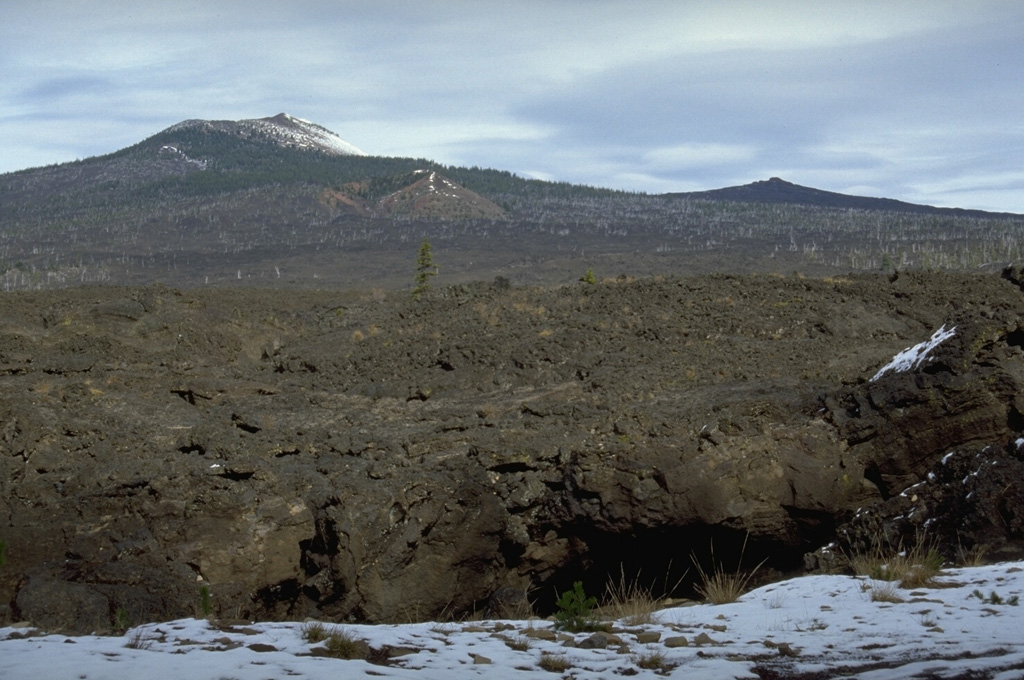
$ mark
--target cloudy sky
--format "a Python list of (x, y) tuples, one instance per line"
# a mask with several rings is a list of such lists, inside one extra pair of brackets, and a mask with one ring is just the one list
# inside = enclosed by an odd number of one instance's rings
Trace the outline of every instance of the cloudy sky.
[(319, 123), (370, 154), (429, 158), (443, 163), (500, 168), (525, 176), (650, 192), (710, 189), (774, 177), (824, 189), (933, 204), (1024, 213), (1024, 4), (1016, 0), (687, 1), (613, 0), (429, 0), (121, 2), (104, 0), (0, 0), (0, 173), (120, 150), (186, 118), (227, 119), (258, 118), (284, 112)]

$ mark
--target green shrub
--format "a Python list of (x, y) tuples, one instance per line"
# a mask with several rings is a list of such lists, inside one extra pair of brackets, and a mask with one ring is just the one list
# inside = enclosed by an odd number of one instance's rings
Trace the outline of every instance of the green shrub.
[(199, 607), (202, 617), (207, 619), (211, 617), (213, 612), (212, 599), (211, 593), (209, 585), (204, 583), (199, 586)]
[(113, 628), (115, 632), (122, 634), (126, 632), (131, 626), (128, 614), (124, 607), (119, 607), (115, 613), (113, 621)]
[(972, 596), (976, 597), (984, 603), (991, 605), (1003, 605), (1018, 606), (1019, 602), (1019, 596), (1015, 595), (1005, 599), (993, 590), (987, 597), (979, 590), (975, 589), (972, 593)]
[(557, 610), (555, 614), (555, 628), (578, 632), (598, 628), (599, 624), (593, 620), (592, 611), (596, 603), (596, 598), (586, 596), (581, 582), (576, 581), (572, 590), (563, 592), (556, 602)]
[(592, 285), (596, 283), (596, 277), (592, 268), (587, 270), (585, 274), (580, 278), (580, 281)]

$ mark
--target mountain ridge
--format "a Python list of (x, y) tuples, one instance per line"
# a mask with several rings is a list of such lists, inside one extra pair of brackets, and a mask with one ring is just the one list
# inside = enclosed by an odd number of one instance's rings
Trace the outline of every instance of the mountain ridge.
[(625, 275), (749, 271), (821, 274), (890, 268), (993, 269), (1024, 260), (1024, 216), (917, 206), (889, 199), (857, 198), (796, 185), (777, 178), (722, 190), (658, 195), (523, 178), (511, 172), (485, 168), (447, 166), (425, 159), (358, 155), (330, 130), (287, 114), (237, 121), (184, 120), (120, 151), (75, 162), (0, 175), (0, 289), (161, 280), (189, 286), (262, 279), (269, 286), (287, 271), (294, 285), (402, 285), (407, 251), (429, 236), (443, 258), (445, 247), (460, 254), (444, 271), (452, 280), (467, 281), (501, 277), (516, 283), (564, 283), (597, 266)]
[(919, 204), (888, 198), (859, 196), (830, 191), (799, 185), (774, 176), (766, 180), (755, 181), (748, 184), (694, 192), (672, 192), (663, 195), (667, 197), (761, 203), (784, 203), (800, 205), (812, 205), (825, 208), (871, 210), (925, 214), (959, 215), (977, 217), (1020, 217), (1017, 213), (995, 212), (973, 209), (939, 207), (923, 204)]
[[(250, 183), (275, 182), (282, 165), (294, 164), (297, 157), (300, 165), (310, 166), (299, 173), (316, 174), (316, 166), (334, 161), (345, 163), (350, 174), (335, 185), (377, 177), (392, 177), (428, 167), (436, 170), (442, 167), (430, 160), (371, 155), (319, 124), (283, 112), (271, 117), (234, 120), (187, 119), (172, 125), (132, 145), (110, 153), (76, 161), (0, 174), (0, 198), (3, 198), (3, 179), (32, 175), (44, 176), (105, 162), (109, 166), (97, 172), (79, 172), (79, 176), (100, 176), (108, 189), (111, 185), (110, 175), (128, 175), (133, 189), (142, 184), (187, 184), (197, 191), (217, 191)], [(866, 197), (818, 189), (773, 177), (745, 184), (701, 191), (642, 194), (669, 199), (689, 199), (749, 203), (806, 205), (830, 209), (848, 209), (974, 217), (1021, 218), (1022, 214), (953, 207), (939, 207), (882, 197)], [(467, 174), (489, 172), (519, 185), (512, 191), (521, 193), (525, 186), (550, 186), (562, 194), (629, 194), (633, 192), (559, 182), (523, 179), (513, 173), (494, 170), (449, 167), (447, 178), (481, 195), (484, 200), (495, 200), (466, 179)], [(54, 183), (55, 190), (63, 190), (75, 182), (61, 178)], [(223, 180), (223, 173), (240, 173), (244, 176), (233, 182)], [(297, 152), (300, 156), (284, 161), (276, 152)], [(489, 208), (482, 211), (492, 218), (500, 213)], [(337, 175), (338, 168), (332, 166), (323, 172)], [(481, 182), (494, 186), (494, 177)], [(498, 192), (507, 192), (509, 187), (499, 187)], [(216, 180), (210, 170), (220, 171)]]

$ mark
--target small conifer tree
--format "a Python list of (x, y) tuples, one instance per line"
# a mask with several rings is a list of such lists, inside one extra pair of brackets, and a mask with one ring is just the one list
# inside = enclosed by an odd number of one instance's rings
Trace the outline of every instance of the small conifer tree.
[(203, 617), (208, 619), (212, 616), (213, 612), (212, 597), (209, 585), (204, 583), (199, 586), (199, 608)]
[(438, 268), (433, 262), (431, 246), (428, 240), (424, 238), (420, 247), (417, 258), (417, 264), (415, 280), (415, 287), (412, 292), (413, 298), (418, 300), (430, 287), (429, 283), (430, 277), (437, 275)]
[(573, 590), (563, 592), (556, 602), (558, 609), (555, 614), (555, 628), (577, 632), (596, 629), (599, 625), (592, 618), (592, 610), (596, 603), (596, 597), (587, 597), (584, 591), (582, 582), (576, 581), (573, 585)]

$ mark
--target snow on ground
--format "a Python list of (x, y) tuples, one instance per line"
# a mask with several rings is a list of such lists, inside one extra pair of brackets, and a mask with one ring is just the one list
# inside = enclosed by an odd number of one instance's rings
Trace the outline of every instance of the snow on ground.
[[(636, 626), (617, 621), (608, 646), (590, 649), (564, 645), (567, 638), (577, 645), (592, 633), (556, 634), (550, 621), (496, 621), (394, 625), (337, 625), (340, 629), (380, 650), (388, 646), (395, 655), (386, 664), (317, 656), (310, 652), (323, 645), (304, 642), (301, 623), (218, 623), (189, 619), (139, 626), (118, 637), (46, 635), (23, 628), (0, 628), (0, 678), (7, 680), (89, 680), (125, 678), (155, 680), (229, 680), (373, 678), (502, 679), (538, 677), (596, 678), (680, 676), (711, 679), (769, 677), (857, 678), (865, 680), (908, 678), (1024, 679), (1024, 607), (1016, 603), (1024, 594), (1024, 562), (945, 570), (934, 587), (894, 590), (901, 602), (880, 601), (872, 592), (892, 593), (893, 584), (851, 576), (808, 576), (764, 586), (727, 605), (694, 605), (660, 610), (652, 622)], [(540, 668), (541, 659), (552, 655), (568, 663), (569, 669), (552, 672)], [(127, 647), (132, 640), (146, 648)]]

